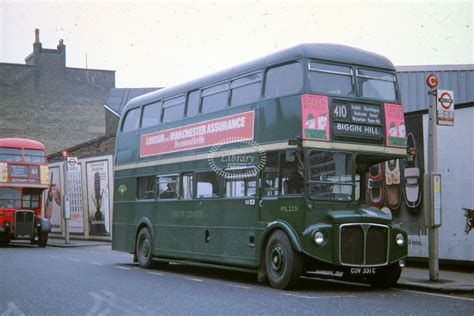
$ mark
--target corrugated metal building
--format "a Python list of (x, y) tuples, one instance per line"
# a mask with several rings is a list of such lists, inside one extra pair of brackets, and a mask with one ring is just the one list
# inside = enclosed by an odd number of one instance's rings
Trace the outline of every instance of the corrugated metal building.
[[(465, 262), (474, 265), (474, 217), (464, 209), (474, 209), (474, 172), (472, 168), (472, 158), (474, 154), (474, 128), (472, 124), (474, 120), (474, 64), (469, 64), (456, 65), (398, 66), (397, 70), (403, 105), (405, 110), (405, 120), (407, 127), (407, 136), (410, 132), (416, 140), (416, 159), (422, 175), (426, 172), (427, 161), (428, 125), (428, 109), (429, 105), (428, 90), (425, 80), (431, 72), (438, 77), (438, 88), (444, 90), (452, 90), (454, 94), (455, 110), (455, 126), (438, 126), (438, 144), (437, 148), (438, 162), (438, 171), (442, 176), (442, 225), (439, 230), (439, 258), (443, 261)], [(427, 211), (422, 204), (416, 209), (404, 207), (393, 211), (394, 219), (409, 233), (409, 256), (417, 258), (428, 258), (428, 241), (424, 222)], [(418, 182), (421, 189), (423, 176), (419, 176)]]
[(396, 67), (398, 75), (399, 84), (402, 96), (402, 101), (404, 106), (405, 112), (411, 112), (428, 109), (428, 88), (425, 82), (426, 77), (431, 73), (435, 74), (438, 78), (439, 83), (438, 85), (441, 89), (454, 91), (455, 104), (474, 102), (474, 64), (466, 64), (462, 65), (437, 65), (415, 66), (400, 66)]

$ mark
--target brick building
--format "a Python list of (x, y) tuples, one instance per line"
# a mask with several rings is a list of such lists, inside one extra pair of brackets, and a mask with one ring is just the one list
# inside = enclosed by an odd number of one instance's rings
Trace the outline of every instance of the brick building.
[(21, 137), (34, 139), (43, 142), (46, 146), (48, 154), (106, 135), (104, 106), (110, 89), (115, 87), (115, 71), (106, 70), (84, 69), (66, 67), (66, 47), (61, 39), (56, 49), (47, 49), (43, 48), (39, 38), (39, 30), (35, 30), (35, 41), (33, 45), (33, 52), (25, 58), (25, 64), (0, 63), (0, 137)]

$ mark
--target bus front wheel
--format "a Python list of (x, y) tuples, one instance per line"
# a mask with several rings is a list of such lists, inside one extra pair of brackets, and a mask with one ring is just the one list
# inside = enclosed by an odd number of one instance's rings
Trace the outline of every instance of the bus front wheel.
[(266, 271), (268, 279), (272, 287), (279, 289), (289, 289), (296, 285), (301, 275), (302, 269), (302, 264), (300, 254), (294, 250), (286, 234), (280, 230), (276, 230), (270, 237), (266, 245), (265, 258)]
[(48, 233), (44, 232), (40, 232), (39, 237), (38, 243), (39, 247), (41, 247), (43, 248), (47, 246), (48, 237)]
[(136, 243), (136, 253), (139, 265), (143, 268), (147, 269), (151, 267), (153, 255), (152, 254), (152, 239), (150, 231), (147, 227), (143, 227), (139, 232)]

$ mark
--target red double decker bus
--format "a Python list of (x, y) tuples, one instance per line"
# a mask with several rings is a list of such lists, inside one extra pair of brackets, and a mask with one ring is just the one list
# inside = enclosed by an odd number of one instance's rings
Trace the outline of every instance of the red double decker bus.
[(22, 239), (30, 240), (32, 244), (37, 244), (41, 247), (45, 247), (47, 243), (48, 234), (51, 230), (50, 221), (42, 216), (42, 192), (49, 187), (48, 169), (45, 151), (45, 146), (41, 143), (33, 140), (17, 138), (5, 138), (0, 140), (0, 243), (7, 244), (13, 239)]

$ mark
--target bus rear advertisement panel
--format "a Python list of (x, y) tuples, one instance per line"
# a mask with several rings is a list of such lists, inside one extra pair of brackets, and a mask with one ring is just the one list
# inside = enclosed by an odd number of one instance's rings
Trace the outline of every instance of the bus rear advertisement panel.
[[(249, 269), (257, 272), (259, 281), (267, 280), (274, 288), (285, 289), (295, 286), (303, 272), (325, 270), (342, 272), (345, 279), (368, 283), (376, 287), (389, 287), (398, 281), (407, 251), (407, 234), (394, 223), (389, 209), (379, 209), (368, 204), (367, 193), (377, 190), (369, 175), (371, 165), (406, 156), (403, 113), (393, 65), (382, 56), (339, 45), (305, 44), (221, 73), (220, 77), (211, 76), (174, 88), (159, 90), (128, 104), (121, 119), (117, 135), (112, 249), (130, 252), (143, 268), (148, 268), (156, 257), (162, 261), (178, 260)], [(169, 121), (169, 99), (179, 99), (182, 106), (174, 120)], [(148, 116), (146, 122), (141, 119), (151, 105), (162, 110), (156, 112), (158, 119)], [(351, 60), (356, 51), (358, 59)]]

